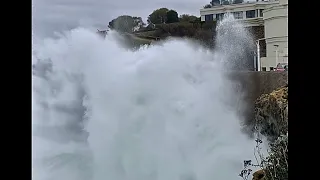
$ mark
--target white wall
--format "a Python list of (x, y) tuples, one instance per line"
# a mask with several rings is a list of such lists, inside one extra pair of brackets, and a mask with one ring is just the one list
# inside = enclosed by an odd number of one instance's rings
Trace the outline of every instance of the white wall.
[(263, 18), (265, 22), (265, 34), (266, 38), (277, 37), (288, 36), (288, 6), (282, 5), (278, 5), (280, 6), (275, 6), (270, 8), (263, 11)]
[(280, 4), (288, 4), (288, 0), (279, 0), (280, 2)]
[(205, 15), (201, 15), (201, 21), (205, 21)]
[[(267, 71), (271, 67), (276, 67), (277, 64), (276, 59), (276, 50), (278, 50), (278, 62), (288, 62), (288, 56), (287, 58), (288, 52), (288, 8), (287, 0), (281, 1), (280, 0), (280, 4), (271, 6), (267, 8), (263, 11), (263, 15), (265, 31), (267, 58), (261, 58), (261, 67), (267, 67)], [(279, 47), (275, 47), (276, 44)]]

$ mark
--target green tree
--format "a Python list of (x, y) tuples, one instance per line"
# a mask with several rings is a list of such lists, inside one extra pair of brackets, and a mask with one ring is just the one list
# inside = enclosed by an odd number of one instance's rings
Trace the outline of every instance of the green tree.
[(166, 23), (172, 23), (179, 22), (179, 20), (178, 13), (174, 10), (170, 10), (165, 14), (167, 15), (167, 19)]
[(233, 0), (233, 4), (238, 4), (243, 3), (243, 0)]
[(213, 6), (220, 5), (220, 0), (211, 0), (210, 4)]
[(231, 3), (227, 0), (222, 0), (222, 5), (229, 5)]
[(203, 8), (205, 9), (210, 8), (213, 6), (210, 4), (206, 4)]
[(151, 23), (149, 23), (145, 28), (145, 30), (151, 30), (155, 29), (155, 25)]
[(147, 25), (143, 22), (143, 21), (141, 17), (133, 17), (134, 23), (134, 31), (140, 30), (141, 29)]
[(151, 24), (149, 23), (156, 24), (162, 24), (166, 22), (167, 20), (167, 12), (170, 11), (166, 8), (159, 8), (161, 9), (154, 10), (148, 17), (148, 23)]
[(124, 15), (117, 17), (117, 18), (110, 21), (108, 27), (113, 30), (115, 30), (121, 32), (125, 32), (130, 33), (134, 31), (138, 30), (145, 25), (141, 17), (134, 17), (126, 15)]
[(192, 15), (187, 14), (184, 14), (180, 15), (180, 16), (179, 20), (180, 18), (180, 22), (187, 22), (196, 21), (197, 19), (197, 17)]

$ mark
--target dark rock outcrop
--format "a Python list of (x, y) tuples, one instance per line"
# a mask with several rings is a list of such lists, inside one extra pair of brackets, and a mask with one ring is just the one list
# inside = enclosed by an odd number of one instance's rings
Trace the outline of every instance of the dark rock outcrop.
[(252, 180), (265, 180), (265, 174), (264, 170), (260, 170), (256, 171), (254, 174), (253, 172), (253, 176)]

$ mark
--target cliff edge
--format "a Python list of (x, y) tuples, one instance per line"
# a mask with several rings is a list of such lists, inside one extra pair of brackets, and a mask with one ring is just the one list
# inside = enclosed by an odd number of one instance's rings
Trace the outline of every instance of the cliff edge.
[(256, 100), (255, 105), (255, 120), (256, 130), (268, 138), (269, 141), (272, 142), (278, 138), (282, 134), (286, 134), (288, 130), (288, 86), (285, 86), (274, 91), (268, 94), (263, 94)]
[(253, 175), (253, 180), (288, 180), (288, 86), (286, 86), (278, 89), (270, 93), (261, 95), (255, 102), (255, 128), (256, 132), (261, 134), (267, 137), (269, 141), (269, 146), (270, 150), (268, 154), (268, 157), (261, 159), (261, 163), (260, 166), (263, 170), (256, 171)]

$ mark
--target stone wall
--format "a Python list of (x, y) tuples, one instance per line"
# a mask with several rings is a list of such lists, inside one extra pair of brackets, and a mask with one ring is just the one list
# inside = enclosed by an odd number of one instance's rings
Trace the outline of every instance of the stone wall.
[(244, 130), (251, 131), (252, 126), (254, 119), (254, 103), (258, 97), (263, 94), (270, 93), (274, 90), (287, 85), (288, 81), (288, 72), (265, 72), (250, 71), (246, 72), (234, 72), (229, 75), (229, 78), (239, 86), (236, 86), (237, 95), (241, 96), (242, 104), (240, 109), (239, 107), (239, 113), (243, 119)]

